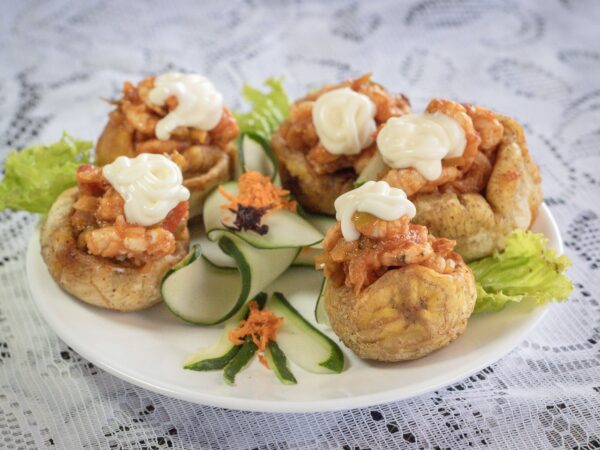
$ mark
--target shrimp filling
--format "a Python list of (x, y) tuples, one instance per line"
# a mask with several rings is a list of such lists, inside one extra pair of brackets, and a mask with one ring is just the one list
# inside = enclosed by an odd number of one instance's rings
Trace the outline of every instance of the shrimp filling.
[(329, 230), (323, 242), (324, 252), (316, 258), (316, 267), (323, 270), (326, 277), (337, 286), (345, 285), (358, 295), (388, 271), (414, 264), (426, 266), (442, 274), (453, 273), (458, 265), (462, 263), (462, 258), (453, 251), (456, 242), (443, 238), (436, 238), (429, 234), (425, 226), (413, 224), (407, 216), (391, 221), (381, 220), (370, 214), (359, 212), (354, 215), (353, 219), (355, 227), (360, 233), (360, 239), (348, 242), (343, 238), (340, 221)]
[[(414, 195), (437, 192), (446, 193), (480, 193), (485, 189), (493, 168), (497, 150), (504, 135), (504, 128), (494, 112), (485, 108), (468, 104), (462, 104), (446, 99), (432, 99), (424, 113), (429, 117), (446, 117), (462, 128), (464, 135), (460, 137), (462, 152), (450, 152), (439, 157), (436, 166), (429, 160), (404, 165), (405, 161), (400, 161), (396, 166), (389, 159), (385, 162), (396, 168), (388, 168), (379, 175), (380, 179), (387, 181), (390, 185), (404, 190), (409, 197)], [(387, 140), (383, 129), (378, 138), (381, 146)], [(443, 151), (443, 146), (439, 145), (429, 151)], [(412, 156), (422, 157), (421, 152)], [(426, 134), (427, 139), (432, 138)]]
[(370, 143), (357, 154), (353, 155), (330, 153), (320, 140), (313, 118), (313, 109), (317, 101), (322, 95), (337, 90), (348, 88), (357, 93), (365, 95), (375, 107), (374, 121), (377, 128), (391, 117), (397, 117), (407, 113), (410, 107), (408, 99), (402, 95), (389, 93), (384, 88), (370, 80), (370, 73), (357, 79), (327, 86), (295, 102), (291, 107), (289, 119), (281, 125), (281, 133), (285, 140), (288, 148), (304, 153), (313, 170), (318, 174), (331, 174), (341, 171), (352, 171), (360, 173), (376, 150), (376, 144), (371, 137), (366, 141)]
[(162, 221), (149, 227), (133, 225), (126, 221), (124, 210), (125, 200), (108, 182), (102, 174), (102, 168), (90, 165), (82, 165), (76, 175), (79, 191), (78, 197), (74, 205), (74, 211), (70, 218), (71, 226), (75, 235), (78, 248), (96, 256), (114, 259), (119, 262), (139, 266), (174, 253), (176, 249), (176, 242), (185, 231), (188, 215), (188, 202), (184, 201), (177, 204)]
[(213, 145), (224, 148), (239, 135), (239, 128), (232, 114), (227, 107), (223, 106), (221, 117), (216, 126), (208, 131), (188, 126), (179, 126), (170, 131), (168, 139), (159, 139), (156, 134), (157, 124), (178, 107), (179, 103), (176, 96), (172, 95), (167, 98), (162, 105), (158, 105), (150, 100), (150, 93), (155, 87), (155, 77), (147, 77), (136, 86), (129, 82), (124, 83), (123, 90), (123, 96), (120, 100), (113, 102), (118, 108), (110, 114), (122, 117), (126, 124), (134, 130), (133, 137), (133, 147), (136, 153), (170, 153), (177, 152), (185, 154), (189, 148), (195, 145)]

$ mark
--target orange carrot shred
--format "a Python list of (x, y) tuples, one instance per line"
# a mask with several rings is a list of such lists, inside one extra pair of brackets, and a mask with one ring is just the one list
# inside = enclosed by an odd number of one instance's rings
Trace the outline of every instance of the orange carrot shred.
[(274, 185), (269, 178), (256, 171), (248, 171), (240, 176), (238, 183), (239, 192), (237, 196), (233, 196), (227, 192), (220, 185), (219, 192), (231, 203), (221, 206), (225, 209), (236, 209), (238, 205), (249, 206), (259, 209), (266, 208), (271, 212), (281, 209), (286, 209), (295, 212), (297, 207), (296, 202), (288, 198), (290, 192), (286, 190)]
[(240, 345), (244, 343), (246, 337), (250, 336), (252, 340), (258, 348), (258, 357), (260, 362), (267, 368), (269, 367), (264, 357), (264, 352), (270, 342), (275, 340), (277, 331), (283, 322), (283, 318), (277, 316), (269, 310), (264, 308), (261, 310), (256, 301), (252, 300), (249, 304), (249, 314), (247, 319), (240, 321), (237, 328), (229, 332), (228, 337), (231, 342), (236, 345)]

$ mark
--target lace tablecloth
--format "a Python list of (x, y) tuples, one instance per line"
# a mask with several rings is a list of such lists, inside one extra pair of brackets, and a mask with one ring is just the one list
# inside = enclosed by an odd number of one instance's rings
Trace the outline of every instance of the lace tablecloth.
[(0, 21), (0, 151), (3, 158), (11, 148), (57, 140), (64, 128), (76, 136), (95, 139), (104, 125), (110, 107), (98, 97), (116, 97), (122, 82), (169, 70), (194, 70), (210, 76), (232, 106), (238, 106), (242, 82), (259, 83), (268, 76), (283, 74), (292, 97), (321, 84), (372, 71), (379, 82), (410, 97), (417, 110), (433, 95), (488, 105), (519, 120), (526, 126), (528, 143), (543, 173), (545, 198), (558, 221), (574, 266), (569, 272), (577, 287), (568, 303), (553, 306), (541, 325), (513, 352), (495, 364), (453, 386), (406, 401), (342, 412), (291, 415), (236, 412), (186, 403), (139, 389), (102, 371), (67, 347), (45, 324), (30, 298), (25, 278), (25, 249), (38, 217), (24, 213), (0, 213), (0, 448), (238, 448), (243, 449), (356, 448), (600, 448), (600, 25), (600, 2), (593, 0), (552, 0), (532, 2), (457, 0), (286, 2), (265, 1), (223, 2), (47, 2), (41, 1), (4, 2)]

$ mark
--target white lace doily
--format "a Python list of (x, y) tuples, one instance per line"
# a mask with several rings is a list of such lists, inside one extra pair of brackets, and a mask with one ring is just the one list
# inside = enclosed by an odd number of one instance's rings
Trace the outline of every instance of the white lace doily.
[(249, 0), (241, 2), (112, 1), (36, 1), (4, 2), (0, 16), (0, 157), (14, 147), (57, 140), (64, 128), (77, 137), (95, 139), (103, 127), (110, 107), (99, 98), (116, 96), (123, 81), (179, 68), (209, 75), (233, 107), (239, 106), (239, 91), (244, 81), (258, 84), (268, 76), (284, 74), (291, 96), (300, 95), (310, 87), (371, 71), (380, 83), (408, 95), (418, 109), (433, 95), (488, 105), (521, 121), (526, 127), (529, 146), (543, 173), (545, 197), (559, 223), (573, 267), (569, 272), (577, 287), (568, 303), (553, 306), (543, 323), (517, 349), (497, 363), (458, 384), (408, 401), (345, 412), (283, 415), (227, 411), (174, 400), (135, 387), (101, 371), (69, 349), (45, 325), (29, 295), (25, 278), (25, 248), (38, 217), (21, 213), (0, 213), (0, 448), (96, 448), (129, 449), (198, 448), (271, 449), (324, 448), (339, 449), (392, 448), (426, 449), (499, 448), (600, 448), (600, 2), (593, 0), (552, 0), (532, 2), (459, 0), (284, 2)]

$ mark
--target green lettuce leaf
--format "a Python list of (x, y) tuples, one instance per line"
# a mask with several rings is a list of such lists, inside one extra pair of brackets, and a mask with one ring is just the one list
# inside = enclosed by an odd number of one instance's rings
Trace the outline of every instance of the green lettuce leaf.
[(289, 113), (289, 100), (283, 86), (283, 78), (269, 78), (263, 83), (271, 90), (265, 93), (247, 84), (243, 86), (242, 93), (243, 98), (251, 104), (251, 111), (244, 113), (235, 111), (234, 115), (240, 127), (241, 133), (251, 132), (256, 134), (269, 141), (273, 133), (287, 117)]
[(469, 264), (475, 276), (477, 292), (477, 300), (474, 312), (499, 311), (509, 302), (520, 302), (524, 300), (529, 300), (539, 304), (547, 303), (553, 300), (560, 301), (566, 300), (573, 289), (573, 285), (563, 273), (567, 267), (571, 265), (569, 258), (564, 255), (558, 256), (555, 251), (546, 247), (547, 239), (541, 234), (520, 230), (516, 230), (507, 238), (505, 250)]
[(0, 183), (0, 210), (9, 209), (26, 211), (43, 214), (47, 213), (56, 198), (66, 189), (76, 184), (75, 174), (79, 166), (89, 162), (89, 150), (93, 147), (91, 142), (78, 140), (64, 133), (60, 141), (50, 145), (36, 145), (25, 148), (20, 151), (13, 150), (6, 159), (4, 165), (4, 177)]

